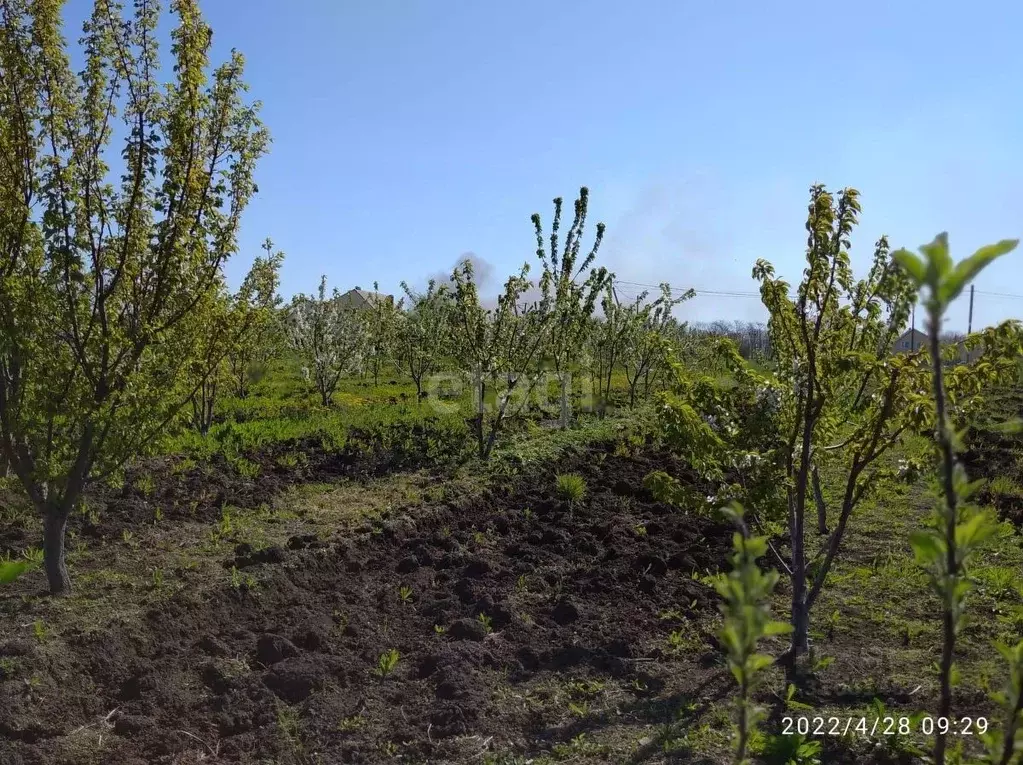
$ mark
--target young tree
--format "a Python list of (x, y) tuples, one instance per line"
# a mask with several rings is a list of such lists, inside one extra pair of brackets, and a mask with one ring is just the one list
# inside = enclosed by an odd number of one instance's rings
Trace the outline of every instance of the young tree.
[(630, 408), (635, 406), (637, 390), (641, 381), (645, 381), (648, 391), (651, 373), (658, 374), (667, 364), (666, 350), (669, 346), (665, 342), (670, 336), (675, 326), (671, 314), (672, 308), (696, 295), (695, 290), (689, 289), (676, 299), (667, 283), (661, 285), (661, 296), (651, 304), (642, 305), (640, 300), (627, 307), (625, 324), (626, 332), (622, 349), (622, 364), (629, 387)]
[[(601, 298), (602, 317), (591, 322), (589, 331), (585, 333), (586, 343), (586, 365), (596, 380), (597, 409), (601, 417), (605, 415), (610, 397), (614, 370), (620, 365), (624, 347), (631, 329), (631, 317), (635, 311), (630, 311), (630, 307), (621, 303), (614, 288), (613, 278), (609, 278), (606, 283)], [(635, 300), (637, 304), (643, 301), (648, 293), (644, 292)]]
[[(98, 0), (83, 30), (84, 71), (74, 74), (62, 32), (61, 1), (4, 0), (0, 8), (0, 448), (44, 522), (45, 569), (52, 594), (66, 594), (72, 588), (63, 553), (66, 521), (90, 478), (107, 475), (148, 447), (194, 393), (185, 383), (186, 369), (207, 363), (196, 353), (223, 278), (222, 265), (235, 250), (240, 216), (256, 189), (251, 173), (270, 140), (257, 117), (258, 106), (243, 103), (243, 59), (239, 53), (208, 75), (211, 29), (203, 22), (195, 0), (177, 0), (171, 5), (179, 21), (171, 37), (176, 80), (165, 89), (159, 87), (156, 31), (160, 13), (155, 3), (137, 3), (134, 18), (122, 19), (119, 5)], [(126, 132), (122, 164), (112, 180), (104, 157), (119, 118)]]
[(320, 395), (323, 406), (329, 406), (341, 376), (357, 371), (363, 363), (368, 343), (364, 317), (358, 309), (342, 303), (337, 288), (329, 297), (327, 293), (327, 278), (323, 275), (317, 296), (296, 295), (293, 299), (287, 319), (289, 343), (308, 363), (316, 389)]
[[(791, 552), (792, 642), (788, 654), (790, 671), (796, 658), (807, 651), (810, 614), (839, 551), (852, 512), (886, 471), (877, 461), (910, 430), (919, 430), (934, 417), (933, 410), (918, 392), (929, 387), (928, 368), (919, 353), (891, 355), (892, 342), (906, 322), (914, 294), (908, 274), (890, 255), (885, 237), (877, 242), (872, 269), (865, 280), (853, 281), (847, 241), (860, 211), (858, 191), (846, 188), (836, 200), (820, 185), (812, 187), (808, 221), (807, 267), (794, 301), (788, 297), (789, 285), (776, 277), (770, 264), (759, 260), (753, 274), (762, 282), (761, 295), (771, 314), (769, 323), (770, 343), (778, 363), (777, 377), (783, 384), (782, 408), (788, 521)], [(806, 505), (812, 493), (812, 471), (824, 459), (834, 467), (840, 504), (834, 529), (812, 559), (805, 551)], [(1009, 368), (1003, 352), (992, 352), (985, 364), (959, 368), (949, 375), (949, 390), (962, 416), (976, 404), (982, 383), (998, 379)], [(1009, 336), (1005, 327), (984, 333), (994, 349)]]
[[(474, 428), (480, 459), (487, 459), (507, 418), (520, 412), (525, 405), (539, 378), (535, 370), (548, 342), (553, 311), (549, 297), (528, 307), (518, 304), (521, 297), (531, 285), (527, 278), (528, 264), (524, 264), (519, 274), (508, 279), (495, 309), (485, 309), (480, 302), (471, 262), (465, 259), (455, 270), (452, 279), (455, 285), (452, 334), (452, 351), (461, 371), (468, 377), (473, 388), (475, 404)], [(489, 412), (486, 398), (489, 390), (496, 395), (496, 402)], [(509, 408), (514, 393), (522, 397), (519, 406)]]
[(367, 350), (367, 364), (373, 376), (374, 385), (379, 385), (379, 370), (393, 363), (395, 369), (401, 369), (396, 360), (396, 349), (398, 325), (402, 311), (402, 304), (395, 305), (393, 301), (379, 296), (379, 284), (375, 281), (373, 285), (375, 295), (366, 314)]
[(540, 215), (536, 212), (532, 217), (537, 243), (537, 255), (543, 267), (539, 285), (545, 301), (551, 305), (553, 313), (551, 334), (545, 355), (549, 358), (559, 379), (560, 397), (560, 424), (563, 429), (568, 427), (570, 417), (569, 402), (570, 372), (581, 356), (582, 341), (588, 322), (595, 309), (596, 299), (607, 282), (609, 276), (605, 268), (590, 270), (604, 236), (605, 225), (598, 222), (593, 246), (583, 260), (579, 262), (582, 235), (588, 209), (588, 188), (582, 187), (575, 203), (575, 215), (559, 256), (559, 233), (563, 201), (560, 197), (553, 199), (555, 209), (550, 236), (550, 252), (548, 256)]
[(901, 431), (886, 435), (885, 427), (890, 423), (902, 368), (898, 364), (885, 369), (889, 339), (902, 324), (909, 305), (908, 289), (888, 257), (887, 244), (882, 238), (875, 251), (875, 265), (866, 281), (854, 283), (848, 255), (849, 238), (860, 211), (858, 191), (846, 188), (836, 200), (820, 185), (812, 187), (808, 221), (807, 267), (795, 301), (789, 299), (789, 284), (775, 277), (772, 265), (759, 260), (752, 275), (760, 281), (763, 301), (771, 313), (768, 332), (779, 359), (778, 378), (785, 383), (783, 399), (786, 435), (785, 466), (791, 558), (792, 608), (792, 658), (808, 649), (809, 613), (823, 583), (823, 573), (808, 583), (809, 561), (805, 551), (805, 514), (816, 446), (822, 446), (837, 435), (836, 428), (847, 419), (845, 390), (882, 381), (867, 399), (871, 412), (863, 412), (846, 446), (851, 447), (852, 458), (840, 522), (830, 540), (829, 553), (818, 572), (827, 570), (842, 538), (848, 516), (866, 488), (859, 478)]
[[(956, 637), (962, 623), (966, 596), (972, 586), (967, 574), (968, 562), (983, 540), (997, 531), (997, 526), (987, 515), (967, 503), (980, 482), (970, 483), (956, 455), (960, 448), (960, 438), (953, 428), (948, 412), (948, 392), (945, 383), (941, 349), (942, 322), (948, 306), (985, 266), (998, 257), (1015, 249), (1019, 240), (1005, 240), (982, 248), (968, 258), (954, 265), (949, 253), (947, 233), (941, 233), (929, 244), (920, 248), (922, 259), (903, 249), (894, 254), (918, 288), (926, 286), (928, 291), (924, 304), (927, 314), (928, 343), (935, 405), (935, 439), (938, 446), (940, 502), (936, 507), (932, 527), (914, 534), (911, 540), (917, 558), (929, 571), (932, 585), (942, 601), (942, 653), (940, 665), (940, 698), (937, 712), (940, 718), (950, 718), (952, 706), (952, 675)], [(1008, 763), (1012, 757), (1021, 696), (1017, 691), (1013, 702), (1016, 706), (1008, 721), (1006, 736), (997, 761)], [(934, 763), (945, 765), (946, 731), (939, 726), (935, 733)], [(1018, 672), (1020, 649), (1005, 652), (1012, 669)]]
[(736, 702), (736, 747), (733, 762), (737, 765), (748, 765), (747, 753), (750, 739), (764, 711), (754, 705), (753, 696), (765, 669), (773, 663), (772, 657), (758, 652), (758, 645), (763, 638), (791, 632), (791, 625), (773, 619), (770, 610), (770, 597), (780, 577), (776, 570), (762, 571), (756, 562), (768, 549), (768, 538), (751, 536), (744, 518), (745, 511), (741, 504), (734, 502), (721, 510), (739, 529), (733, 535), (732, 572), (720, 574), (714, 580), (714, 587), (722, 599), (723, 626), (719, 633), (719, 639), (725, 652), (728, 665), (739, 687)]
[(279, 271), (284, 259), (284, 253), (280, 251), (273, 253), (273, 242), (268, 237), (261, 246), (267, 255), (257, 259), (236, 300), (241, 308), (241, 324), (246, 325), (246, 331), (230, 348), (227, 355), (227, 372), (235, 397), (244, 398), (248, 396), (251, 385), (262, 377), (269, 362), (279, 354), (283, 340), (281, 323), (278, 310), (282, 301), (277, 291), (279, 287)]
[(430, 280), (426, 293), (416, 293), (403, 281), (401, 286), (408, 300), (409, 310), (399, 318), (396, 336), (398, 361), (411, 377), (416, 387), (417, 402), (423, 398), (423, 381), (437, 369), (450, 344), (451, 294), (445, 285), (437, 286), (435, 280)]
[(267, 252), (267, 258), (257, 258), (236, 295), (228, 295), (225, 288), (212, 302), (207, 317), (207, 332), (200, 340), (197, 347), (199, 361), (189, 368), (191, 382), (196, 388), (191, 400), (193, 427), (205, 436), (212, 425), (218, 396), (225, 382), (232, 381), (238, 385), (236, 367), (242, 359), (251, 359), (266, 352), (252, 347), (258, 343), (267, 343), (268, 328), (280, 299), (277, 293), (280, 267), (283, 261), (283, 253), (271, 254), (272, 245), (268, 239), (264, 245)]
[(696, 295), (692, 289), (673, 299), (670, 285), (661, 284), (662, 295), (652, 302), (647, 302), (648, 292), (644, 291), (630, 303), (620, 302), (612, 280), (608, 278), (601, 303), (603, 318), (589, 336), (591, 367), (597, 378), (597, 389), (600, 411), (604, 412), (610, 395), (614, 371), (620, 367), (624, 370), (629, 386), (630, 406), (634, 405), (639, 383), (645, 379), (649, 385), (649, 374), (667, 362), (665, 341), (672, 337), (677, 328), (670, 315), (672, 307)]

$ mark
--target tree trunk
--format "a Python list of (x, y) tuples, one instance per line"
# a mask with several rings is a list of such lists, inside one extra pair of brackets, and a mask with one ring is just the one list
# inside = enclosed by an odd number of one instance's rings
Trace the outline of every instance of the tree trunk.
[(827, 512), (819, 477), (817, 466), (815, 464), (812, 469), (811, 478), (812, 488), (816, 505), (818, 522), (818, 533), (826, 536), (829, 532), (827, 525)]
[(47, 511), (44, 520), (44, 566), (48, 582), (50, 594), (56, 596), (65, 596), (71, 593), (71, 583), (66, 563), (64, 542), (67, 518), (67, 513), (60, 508), (50, 507)]
[(560, 373), (560, 402), (561, 406), (560, 415), (560, 424), (562, 429), (567, 429), (569, 425), (570, 415), (569, 411), (568, 392), (568, 377), (567, 373)]
[(799, 467), (796, 477), (796, 484), (789, 500), (789, 522), (792, 576), (791, 622), (793, 627), (791, 647), (792, 662), (790, 670), (794, 673), (797, 658), (808, 651), (809, 604), (807, 596), (807, 569), (804, 538), (806, 499), (809, 481), (811, 444), (814, 424), (814, 417), (811, 411), (813, 404), (813, 398), (808, 396), (807, 411), (804, 422)]
[(788, 680), (791, 681), (792, 677), (791, 673), (795, 668), (795, 659), (809, 651), (809, 613), (810, 607), (807, 597), (807, 587), (805, 557), (801, 564), (793, 560), (791, 619), (793, 630), (790, 651), (792, 660)]
[(476, 388), (477, 402), (477, 411), (475, 423), (479, 457), (485, 460), (487, 456), (484, 435), (485, 403), (485, 384), (481, 377), (477, 382)]

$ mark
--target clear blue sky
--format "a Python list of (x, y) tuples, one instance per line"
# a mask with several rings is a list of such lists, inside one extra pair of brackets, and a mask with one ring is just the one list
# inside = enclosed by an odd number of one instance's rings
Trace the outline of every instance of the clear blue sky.
[[(549, 223), (552, 197), (562, 195), (569, 206), (581, 184), (591, 188), (591, 224), (603, 219), (609, 228), (601, 259), (624, 280), (723, 290), (755, 291), (749, 272), (756, 257), (768, 257), (791, 282), (802, 272), (807, 188), (814, 182), (860, 188), (864, 211), (854, 242), (854, 260), (865, 268), (878, 235), (888, 233), (894, 246), (915, 247), (947, 228), (957, 259), (990, 240), (1023, 236), (1023, 45), (1023, 5), (1017, 2), (948, 2), (769, 3), (591, 0), (472, 2), (450, 0), (207, 0), (201, 5), (214, 30), (214, 59), (236, 46), (247, 56), (251, 95), (260, 100), (275, 143), (258, 170), (259, 194), (243, 220), (242, 251), (228, 268), (236, 284), (267, 235), (286, 252), (282, 292), (314, 291), (321, 273), (342, 289), (375, 281), (393, 292), (401, 279), (420, 283), (470, 251), (493, 266), (492, 286), (535, 255), (529, 215), (538, 210)], [(695, 320), (764, 318), (758, 299), (704, 296), (690, 302), (682, 315)], [(990, 267), (977, 281), (977, 291), (1023, 294), (1023, 250)], [(1023, 300), (977, 294), (974, 327), (1023, 314)], [(960, 300), (950, 323), (965, 330), (966, 304)], [(72, 0), (68, 18), (79, 19), (89, 0)]]

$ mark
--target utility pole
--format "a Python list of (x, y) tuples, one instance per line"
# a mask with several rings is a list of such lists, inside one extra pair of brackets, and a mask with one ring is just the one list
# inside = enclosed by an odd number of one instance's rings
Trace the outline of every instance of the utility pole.
[(972, 333), (972, 320), (974, 300), (974, 285), (971, 283), (970, 290), (969, 310), (968, 317), (968, 335)]
[(915, 302), (912, 306), (911, 317), (911, 337), (910, 342), (911, 346), (910, 350), (911, 352), (915, 351)]

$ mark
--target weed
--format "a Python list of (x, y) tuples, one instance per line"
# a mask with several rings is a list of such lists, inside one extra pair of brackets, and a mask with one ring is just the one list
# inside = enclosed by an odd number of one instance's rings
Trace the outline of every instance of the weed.
[[(926, 753), (915, 744), (909, 734), (901, 731), (910, 730), (908, 731), (919, 730), (924, 713), (920, 712), (908, 715), (909, 725), (904, 727), (900, 724), (893, 726), (890, 731), (886, 730), (885, 735), (881, 737), (880, 746), (891, 758), (907, 760), (907, 755), (923, 757)], [(882, 720), (893, 717), (900, 718), (886, 708), (885, 704), (880, 699), (875, 697), (870, 706), (870, 714), (873, 719)]]
[(576, 503), (582, 500), (586, 492), (586, 484), (582, 476), (572, 473), (567, 474), (560, 474), (556, 476), (556, 494), (558, 498), (572, 503)]
[(180, 476), (194, 469), (197, 464), (193, 458), (185, 457), (175, 462), (171, 469), (172, 475)]
[(408, 604), (411, 603), (413, 596), (413, 589), (409, 586), (404, 585), (400, 587), (398, 592), (400, 601), (404, 604)]
[(79, 513), (86, 519), (89, 524), (94, 526), (99, 523), (99, 513), (91, 504), (84, 499), (79, 501), (78, 506)]
[(243, 458), (237, 458), (234, 463), (235, 468), (242, 477), (253, 479), (257, 477), (260, 473), (261, 469), (259, 464)]
[(638, 536), (646, 536), (647, 532), (646, 526), (642, 524), (639, 524), (633, 527), (634, 533)]
[(568, 707), (573, 716), (580, 718), (580, 719), (588, 717), (590, 714), (589, 702), (585, 700), (577, 702), (569, 702)]
[(157, 590), (161, 589), (164, 583), (164, 572), (162, 568), (158, 567), (153, 567), (151, 574), (151, 581), (153, 589)]
[(33, 633), (38, 642), (42, 643), (46, 641), (48, 635), (46, 626), (43, 620), (38, 619), (33, 622)]
[(790, 682), (786, 689), (785, 707), (786, 711), (808, 711), (813, 709), (812, 705), (806, 704), (795, 699), (797, 689), (795, 685)]
[(223, 507), (221, 513), (221, 519), (219, 523), (218, 530), (220, 535), (226, 537), (232, 533), (234, 528), (231, 509), (228, 507)]
[(135, 488), (144, 496), (149, 497), (154, 493), (155, 489), (154, 480), (150, 474), (145, 474), (136, 479), (135, 484)]
[(435, 634), (439, 635), (443, 635), (447, 633), (447, 629), (444, 625), (435, 624), (433, 629), (434, 629)]
[(826, 634), (829, 640), (834, 640), (835, 636), (835, 632), (841, 620), (841, 614), (839, 610), (835, 610), (825, 619), (825, 628)]
[(1023, 488), (1009, 477), (1004, 475), (1000, 475), (991, 479), (987, 486), (987, 492), (993, 496), (997, 497), (1018, 498), (1023, 498)]
[(771, 735), (766, 738), (765, 754), (769, 762), (779, 765), (820, 765), (821, 761), (819, 755), (822, 747), (821, 742), (802, 735)]
[(477, 618), (483, 627), (485, 633), (489, 634), (493, 631), (492, 622), (492, 618), (484, 613), (480, 613)]
[(342, 718), (338, 725), (338, 730), (342, 732), (352, 732), (360, 729), (365, 726), (365, 720), (360, 713), (353, 716)]
[(499, 754), (488, 753), (483, 755), (483, 765), (531, 765), (536, 762), (539, 765), (539, 761), (521, 756), (507, 753)]
[(398, 665), (400, 658), (400, 654), (394, 647), (380, 655), (377, 666), (373, 671), (378, 676), (383, 680), (390, 675)]
[(258, 588), (258, 582), (252, 575), (239, 571), (236, 566), (232, 566), (231, 571), (231, 587), (236, 590), (241, 591), (252, 591)]
[(278, 709), (277, 716), (277, 727), (282, 737), (291, 749), (296, 752), (301, 753), (304, 748), (302, 744), (300, 727), (301, 723), (299, 711), (294, 708), (286, 706), (282, 706)]
[(600, 694), (605, 689), (605, 682), (597, 680), (579, 680), (571, 681), (567, 686), (567, 690), (569, 694), (576, 698), (592, 698)]
[(11, 657), (0, 657), (0, 680), (8, 680), (13, 678), (16, 673), (17, 667), (17, 661)]
[(578, 757), (601, 755), (606, 754), (609, 748), (604, 745), (601, 745), (588, 739), (585, 733), (580, 733), (568, 742), (556, 744), (553, 748), (552, 753), (557, 760), (566, 760)]

